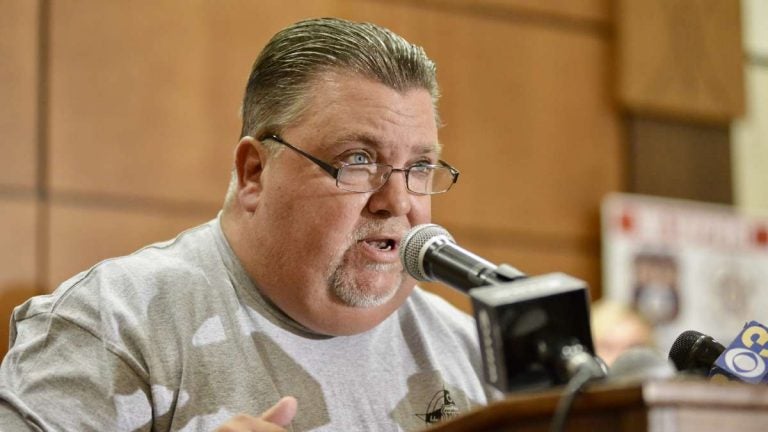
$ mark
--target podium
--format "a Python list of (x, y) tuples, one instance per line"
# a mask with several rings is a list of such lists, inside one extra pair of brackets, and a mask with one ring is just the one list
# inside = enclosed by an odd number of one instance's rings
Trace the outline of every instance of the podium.
[[(606, 383), (594, 383), (577, 396), (570, 410), (564, 431), (573, 432), (642, 432), (683, 432), (730, 431), (747, 432), (768, 431), (768, 386), (751, 385), (732, 382), (715, 383), (703, 379), (677, 379), (628, 384)], [(430, 428), (428, 432), (500, 432), (504, 431), (527, 432), (549, 431), (551, 419), (560, 398), (560, 391), (550, 390), (538, 393), (512, 394), (507, 398)]]

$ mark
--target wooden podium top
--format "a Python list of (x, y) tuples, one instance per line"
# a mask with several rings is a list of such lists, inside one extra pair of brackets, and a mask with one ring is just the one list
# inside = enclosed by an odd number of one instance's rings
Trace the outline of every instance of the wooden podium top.
[[(627, 431), (631, 432), (650, 431), (656, 432), (753, 431), (768, 431), (768, 386), (752, 385), (731, 382), (717, 383), (702, 379), (678, 378), (664, 381), (649, 381), (641, 383), (594, 383), (577, 397), (570, 411), (565, 431)], [(536, 393), (512, 394), (506, 399), (474, 411), (430, 429), (431, 432), (548, 431), (551, 419), (560, 397), (560, 389)]]

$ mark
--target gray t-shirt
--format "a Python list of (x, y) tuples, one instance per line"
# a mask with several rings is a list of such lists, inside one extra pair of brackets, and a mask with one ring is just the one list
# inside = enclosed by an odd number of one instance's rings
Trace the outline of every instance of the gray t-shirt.
[(240, 412), (258, 415), (288, 394), (297, 397), (300, 408), (289, 430), (362, 431), (418, 430), (439, 419), (450, 417), (486, 403), (494, 392), (483, 384), (474, 320), (439, 297), (417, 288), (403, 306), (378, 326), (358, 335), (331, 337), (314, 334), (293, 321), (260, 295), (227, 243), (217, 219), (182, 233), (172, 241), (151, 245), (125, 257), (107, 260), (65, 282), (53, 294), (32, 298), (13, 312), (11, 347), (0, 368), (0, 415), (24, 417), (27, 424), (44, 430), (183, 431), (211, 430)]

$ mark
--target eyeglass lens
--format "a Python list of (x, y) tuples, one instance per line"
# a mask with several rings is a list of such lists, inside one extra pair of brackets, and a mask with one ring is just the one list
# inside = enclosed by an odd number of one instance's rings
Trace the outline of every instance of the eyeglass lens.
[[(377, 164), (355, 164), (343, 166), (340, 170), (337, 179), (338, 186), (348, 191), (367, 192), (377, 189), (383, 185), (390, 175), (392, 169), (389, 165)], [(417, 166), (409, 167), (407, 174), (407, 188), (413, 192), (424, 194), (433, 194), (447, 191), (453, 183), (453, 174), (449, 168), (432, 166)]]

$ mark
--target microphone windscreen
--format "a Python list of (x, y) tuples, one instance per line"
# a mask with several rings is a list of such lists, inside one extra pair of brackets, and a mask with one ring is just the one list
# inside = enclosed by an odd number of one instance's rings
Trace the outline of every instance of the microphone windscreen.
[(689, 330), (680, 334), (674, 342), (669, 353), (669, 358), (674, 364), (677, 370), (706, 376), (719, 355), (724, 351), (725, 347), (711, 337), (697, 331)]
[(432, 239), (439, 236), (446, 238), (455, 244), (455, 241), (448, 231), (440, 225), (434, 224), (422, 224), (414, 227), (404, 236), (401, 242), (399, 252), (401, 262), (404, 268), (411, 276), (420, 281), (427, 281), (431, 280), (424, 272), (422, 264), (422, 252), (424, 245)]
[(659, 351), (651, 347), (637, 346), (629, 349), (616, 358), (609, 371), (608, 377), (615, 380), (640, 381), (651, 379), (661, 379), (668, 378), (676, 374), (676, 370), (672, 362), (668, 359)]
[(697, 331), (689, 330), (680, 334), (673, 343), (670, 349), (669, 357), (678, 368), (681, 369), (690, 353), (693, 346), (696, 342), (703, 334)]

